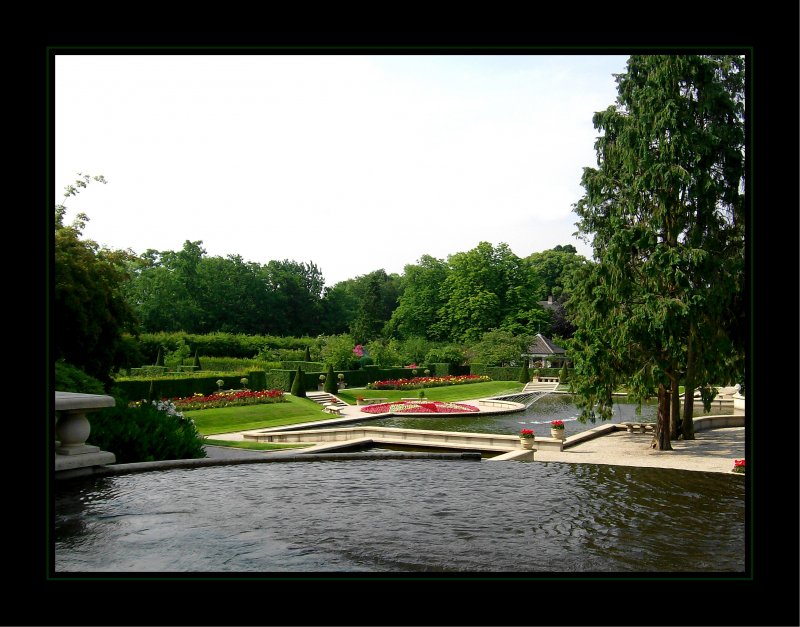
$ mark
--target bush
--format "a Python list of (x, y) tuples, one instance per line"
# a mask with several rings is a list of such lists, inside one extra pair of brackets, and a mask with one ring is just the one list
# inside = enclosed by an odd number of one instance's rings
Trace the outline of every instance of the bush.
[(520, 377), (519, 382), (526, 384), (530, 381), (530, 374), (528, 361), (526, 360), (522, 368)]
[(105, 394), (104, 386), (99, 380), (92, 377), (79, 368), (60, 360), (55, 362), (55, 390), (60, 391), (93, 394)]
[(91, 432), (87, 442), (115, 455), (117, 463), (128, 463), (174, 459), (192, 459), (206, 457), (202, 439), (193, 421), (184, 417), (180, 412), (174, 412), (171, 404), (161, 403), (162, 411), (149, 402), (136, 407), (127, 407), (122, 404), (93, 413), (91, 417)]
[(338, 392), (338, 388), (336, 380), (336, 376), (332, 364), (328, 364), (327, 372), (325, 378), (324, 386), (323, 387), (323, 391), (334, 395)]
[(295, 375), (294, 379), (292, 383), (291, 394), (296, 397), (306, 397), (306, 387), (302, 370), (300, 366), (298, 366)]

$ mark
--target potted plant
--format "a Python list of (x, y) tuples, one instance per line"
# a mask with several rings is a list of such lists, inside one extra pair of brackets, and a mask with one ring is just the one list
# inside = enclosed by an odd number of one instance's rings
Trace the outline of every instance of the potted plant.
[(224, 380), (222, 379), (218, 379), (216, 382), (216, 383), (218, 387), (218, 391), (222, 392), (222, 387), (224, 384)]
[(344, 388), (346, 387), (346, 384), (344, 380), (345, 378), (343, 373), (339, 373), (337, 377), (338, 381), (339, 387)]
[(520, 442), (523, 447), (527, 449), (532, 449), (535, 441), (535, 435), (534, 430), (530, 429), (521, 429), (519, 434)]
[(553, 420), (550, 424), (551, 433), (551, 437), (564, 440), (565, 436), (565, 429), (564, 424), (562, 420)]
[(745, 459), (741, 459), (739, 460), (734, 460), (734, 466), (732, 470), (735, 473), (745, 474)]
[(243, 389), (247, 390), (249, 388), (247, 388), (249, 381), (247, 378), (244, 377), (240, 379), (240, 384), (241, 384)]
[(534, 378), (538, 381), (540, 381), (540, 371), (537, 367), (535, 370), (534, 368), (533, 374)]
[(324, 383), (326, 379), (326, 377), (324, 374), (320, 374), (319, 377), (318, 391), (322, 391), (324, 388)]
[(362, 395), (358, 395), (357, 397), (356, 395), (356, 402), (358, 406), (366, 404), (364, 403), (365, 399)]

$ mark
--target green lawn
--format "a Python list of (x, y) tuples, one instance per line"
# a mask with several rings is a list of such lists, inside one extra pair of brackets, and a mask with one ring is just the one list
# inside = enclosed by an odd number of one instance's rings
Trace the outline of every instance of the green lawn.
[(287, 403), (273, 403), (188, 411), (183, 412), (186, 417), (193, 419), (201, 435), (207, 435), (281, 426), (334, 418), (334, 415), (324, 413), (321, 406), (308, 399), (286, 395)]
[[(498, 395), (505, 393), (509, 394), (521, 391), (524, 386), (522, 383), (507, 381), (491, 381), (489, 382), (475, 383), (429, 388), (424, 389), (426, 399), (433, 401), (443, 401), (454, 402)], [(342, 400), (350, 404), (356, 404), (356, 396), (362, 396), (366, 398), (386, 398), (392, 401), (404, 398), (417, 398), (421, 390), (383, 390), (348, 389), (337, 392), (337, 396)]]
[[(323, 411), (321, 406), (308, 399), (286, 395), (288, 402), (213, 409), (197, 410), (183, 412), (186, 417), (193, 419), (201, 435), (209, 435), (280, 426), (331, 419), (336, 417)], [(524, 387), (522, 383), (507, 381), (486, 382), (425, 389), (427, 400), (450, 401), (461, 401), (507, 393), (519, 392)], [(349, 404), (356, 405), (356, 396), (360, 395), (369, 398), (379, 397), (394, 400), (418, 396), (419, 390), (409, 391), (349, 389), (338, 392), (337, 396)]]

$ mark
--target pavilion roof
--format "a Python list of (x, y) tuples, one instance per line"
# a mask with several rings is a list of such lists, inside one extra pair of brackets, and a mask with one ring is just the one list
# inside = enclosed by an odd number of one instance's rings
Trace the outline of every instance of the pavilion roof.
[(531, 355), (563, 355), (567, 352), (565, 349), (555, 344), (549, 339), (539, 333), (537, 333), (533, 342), (528, 348), (526, 354)]

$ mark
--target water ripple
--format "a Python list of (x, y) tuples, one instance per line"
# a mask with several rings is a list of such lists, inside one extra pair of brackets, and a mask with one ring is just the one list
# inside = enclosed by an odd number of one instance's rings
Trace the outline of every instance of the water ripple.
[(744, 570), (744, 483), (723, 475), (662, 469), (546, 463), (457, 462), (433, 460), (354, 460), (343, 463), (293, 463), (215, 467), (120, 476), (76, 483), (58, 492), (56, 503), (56, 571), (271, 572), (395, 571), (400, 572), (733, 572)]

